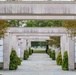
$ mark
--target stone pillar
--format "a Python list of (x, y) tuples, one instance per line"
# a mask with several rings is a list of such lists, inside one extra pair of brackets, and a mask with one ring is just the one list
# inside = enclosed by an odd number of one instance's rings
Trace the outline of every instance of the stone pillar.
[(67, 46), (66, 47), (68, 51), (68, 58), (69, 66), (69, 70), (74, 70), (75, 66), (74, 64), (75, 62), (75, 44), (74, 39), (76, 38), (72, 37), (73, 38), (69, 37), (67, 39)]
[(17, 51), (18, 53), (18, 39), (16, 35), (13, 35), (12, 38), (12, 47), (15, 51), (16, 50), (17, 55), (18, 55)]
[(8, 70), (9, 68), (10, 57), (11, 47), (12, 49), (11, 44), (11, 38), (12, 38), (10, 33), (6, 33), (4, 37), (3, 44), (3, 69)]
[(60, 42), (61, 46), (61, 51), (62, 57), (63, 59), (64, 51), (66, 51), (66, 35), (62, 35), (64, 36), (61, 36)]
[(26, 40), (26, 48), (28, 51), (30, 46), (31, 48), (31, 41), (27, 39)]
[(24, 54), (24, 50), (26, 50), (26, 40), (24, 39), (22, 39), (22, 41), (20, 53), (20, 58), (23, 59)]
[(28, 48), (32, 47), (31, 46), (31, 42), (32, 41), (28, 40)]
[(64, 51), (67, 51), (68, 53), (68, 60), (69, 66), (69, 70), (74, 70), (75, 55), (74, 53), (75, 51), (75, 45), (74, 38), (68, 37), (70, 36), (64, 35), (66, 36), (61, 36), (61, 49), (62, 57), (63, 59)]

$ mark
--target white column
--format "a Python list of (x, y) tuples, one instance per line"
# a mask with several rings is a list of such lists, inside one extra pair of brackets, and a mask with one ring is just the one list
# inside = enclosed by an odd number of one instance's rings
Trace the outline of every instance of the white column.
[[(12, 35), (12, 43), (11, 41), (12, 45), (12, 48), (17, 51), (15, 52), (18, 52), (18, 39), (16, 35)], [(18, 56), (18, 53), (17, 54)]]
[(64, 51), (66, 51), (66, 35), (62, 35), (64, 36), (61, 36), (60, 42), (61, 46), (61, 51), (62, 57), (63, 59)]
[(22, 41), (20, 53), (20, 58), (23, 59), (24, 54), (24, 50), (26, 50), (26, 40), (24, 39), (22, 39)]
[(12, 38), (10, 33), (6, 33), (8, 34), (5, 34), (3, 42), (3, 69), (7, 69), (5, 70), (9, 69), (10, 56), (11, 48), (12, 48), (11, 45), (11, 38)]
[(75, 66), (74, 67), (75, 61), (75, 46), (74, 37), (70, 38), (71, 37), (68, 37), (67, 42), (67, 46), (66, 47), (68, 51), (68, 58), (69, 66), (69, 70), (74, 70)]
[(31, 46), (31, 42), (32, 41), (28, 40), (28, 48), (32, 47)]
[(31, 48), (31, 41), (28, 39), (26, 39), (26, 48), (28, 51), (30, 46)]
[(69, 66), (69, 70), (74, 70), (74, 65), (75, 59), (74, 55), (75, 57), (74, 51), (75, 53), (75, 47), (74, 38), (68, 37), (70, 36), (64, 35), (66, 36), (61, 36), (61, 49), (62, 57), (63, 59), (64, 51), (67, 51), (68, 53), (68, 60)]

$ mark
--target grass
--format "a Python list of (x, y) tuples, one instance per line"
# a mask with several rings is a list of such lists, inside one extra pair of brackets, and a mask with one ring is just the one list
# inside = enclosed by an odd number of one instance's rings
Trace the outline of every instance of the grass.
[(44, 50), (33, 50), (33, 53), (46, 53), (46, 51)]

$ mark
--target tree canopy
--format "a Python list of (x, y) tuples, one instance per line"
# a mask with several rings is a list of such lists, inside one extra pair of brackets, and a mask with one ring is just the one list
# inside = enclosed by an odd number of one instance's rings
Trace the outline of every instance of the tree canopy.
[(22, 28), (23, 24), (25, 24), (25, 21), (23, 20), (8, 20), (8, 22), (11, 28), (12, 27), (20, 27), (21, 26)]
[(33, 47), (42, 46), (40, 47), (45, 46), (46, 46), (46, 42), (36, 41), (34, 42), (33, 40), (31, 43), (32, 48)]
[(54, 46), (58, 48), (60, 47), (60, 36), (50, 36), (50, 40), (46, 40), (47, 44), (51, 46)]
[(9, 27), (8, 21), (4, 20), (0, 20), (0, 38), (3, 37), (6, 32), (7, 27)]
[(66, 28), (67, 28), (68, 33), (72, 36), (76, 36), (76, 20), (66, 20), (62, 22), (62, 26)]
[(26, 22), (26, 26), (24, 27), (58, 27), (62, 26), (62, 21), (60, 20), (57, 21), (55, 20), (50, 21), (52, 20), (29, 20)]

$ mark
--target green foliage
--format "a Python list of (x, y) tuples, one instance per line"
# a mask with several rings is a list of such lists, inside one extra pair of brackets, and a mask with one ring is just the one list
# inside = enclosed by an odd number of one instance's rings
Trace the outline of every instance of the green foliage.
[(47, 53), (51, 59), (51, 50), (49, 49), (48, 48)]
[(29, 58), (29, 54), (28, 50), (24, 50), (24, 60), (27, 60)]
[(21, 64), (21, 60), (17, 55), (15, 50), (13, 48), (10, 55), (10, 61), (9, 68), (10, 70), (14, 70), (18, 68), (18, 64), (19, 66)]
[(67, 28), (67, 30), (71, 37), (72, 36), (76, 36), (76, 20), (66, 20), (62, 22), (62, 26), (66, 28)]
[(22, 60), (18, 57), (17, 56), (18, 65), (21, 65)]
[(51, 56), (52, 60), (55, 60), (55, 50), (52, 50), (51, 52)]
[(23, 20), (8, 20), (8, 22), (11, 28), (12, 27), (19, 27), (23, 25), (24, 23), (25, 25), (25, 21)]
[(15, 51), (16, 50), (12, 50), (10, 57), (10, 63), (9, 68), (10, 70), (14, 70), (17, 69), (18, 66), (17, 61), (17, 55)]
[(50, 51), (50, 55), (49, 55), (51, 59), (51, 49)]
[(56, 60), (57, 64), (58, 65), (62, 65), (62, 57), (61, 52), (59, 52)]
[(64, 53), (64, 54), (62, 62), (62, 70), (68, 70), (68, 54), (66, 50)]
[(62, 21), (60, 20), (43, 20), (45, 21), (41, 20), (28, 20), (26, 23), (26, 27), (58, 27), (62, 26)]
[(48, 48), (47, 53), (50, 57), (50, 49), (49, 50)]
[(0, 38), (5, 36), (3, 35), (5, 34), (7, 29), (9, 26), (8, 21), (4, 20), (0, 20)]
[(51, 46), (53, 46), (53, 45), (58, 48), (60, 47), (60, 37), (58, 36), (52, 36), (51, 35), (50, 40), (46, 40), (47, 44)]
[(0, 70), (3, 70), (3, 67), (0, 67)]
[(45, 51), (43, 50), (33, 50), (34, 53), (45, 53)]
[(29, 48), (29, 55), (32, 55), (32, 50), (33, 49)]
[(33, 47), (42, 46), (40, 47), (45, 46), (46, 46), (46, 42), (36, 41), (35, 42), (31, 42), (31, 46)]

